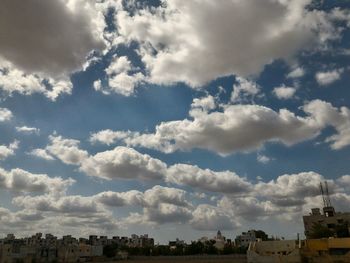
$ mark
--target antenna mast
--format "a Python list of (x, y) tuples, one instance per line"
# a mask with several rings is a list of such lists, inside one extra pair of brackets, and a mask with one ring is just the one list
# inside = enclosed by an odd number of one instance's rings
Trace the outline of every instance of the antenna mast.
[(327, 181), (325, 181), (326, 195), (326, 203), (327, 207), (331, 207), (332, 206), (330, 198), (328, 189), (328, 185)]
[(326, 203), (325, 194), (323, 188), (322, 182), (320, 182), (320, 189), (322, 196), (324, 207), (328, 206), (327, 205)]

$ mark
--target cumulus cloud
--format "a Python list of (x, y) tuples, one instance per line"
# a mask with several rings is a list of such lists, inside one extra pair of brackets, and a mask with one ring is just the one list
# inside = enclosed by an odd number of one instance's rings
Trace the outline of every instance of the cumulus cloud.
[(307, 112), (312, 114), (314, 118), (320, 125), (327, 126), (332, 126), (336, 131), (336, 133), (326, 139), (326, 143), (330, 143), (332, 149), (337, 150), (344, 148), (350, 144), (350, 112), (349, 108), (345, 107), (336, 108), (332, 106), (332, 104), (319, 100), (315, 100), (304, 106), (304, 110)]
[(282, 87), (275, 87), (273, 90), (273, 94), (279, 99), (289, 99), (293, 98), (294, 95), (296, 91), (297, 90), (293, 87), (288, 87), (284, 85), (280, 86)]
[(0, 122), (4, 122), (10, 120), (13, 116), (11, 111), (5, 108), (0, 108)]
[(55, 158), (48, 153), (45, 149), (34, 149), (27, 153), (29, 155), (35, 156), (35, 157), (50, 161), (55, 160)]
[(216, 104), (215, 99), (213, 96), (209, 95), (208, 96), (200, 98), (194, 98), (192, 103), (191, 106), (192, 109), (196, 109), (198, 108), (203, 110), (207, 112), (208, 111), (212, 110), (216, 108)]
[(223, 105), (223, 111), (214, 111), (208, 112), (194, 108), (190, 109), (190, 116), (194, 119), (188, 119), (164, 122), (156, 126), (154, 133), (149, 133), (141, 134), (137, 132), (112, 132), (115, 136), (115, 140), (108, 140), (109, 143), (119, 139), (129, 146), (138, 146), (158, 150), (167, 153), (171, 153), (178, 150), (189, 150), (195, 148), (205, 149), (225, 155), (240, 151), (246, 152), (256, 150), (263, 146), (266, 142), (280, 142), (289, 146), (299, 142), (312, 139), (318, 136), (324, 128), (330, 126), (335, 128), (336, 134), (329, 137), (325, 142), (330, 142), (333, 149), (341, 149), (349, 144), (350, 117), (348, 108), (342, 107), (338, 109), (334, 107), (329, 103), (319, 100), (315, 100), (306, 103), (302, 108), (307, 116), (304, 117), (298, 116), (286, 109), (282, 109), (275, 111), (269, 108), (263, 106), (246, 104), (228, 105)]
[(117, 179), (115, 178), (130, 179), (155, 180), (162, 180), (167, 168), (166, 164), (145, 154), (141, 154), (133, 149), (125, 147), (117, 147), (114, 149), (109, 151), (101, 152), (84, 160), (81, 165), (80, 170), (91, 176), (101, 177), (105, 179)]
[(287, 78), (299, 78), (303, 76), (304, 76), (305, 72), (304, 68), (300, 67), (296, 67), (296, 68), (292, 70), (292, 71), (287, 74)]
[(103, 37), (103, 32), (105, 25), (104, 16), (99, 4), (92, 1), (83, 1), (79, 0), (69, 1), (65, 0), (53, 1), (44, 1), (32, 0), (23, 2), (18, 0), (5, 0), (0, 3), (0, 31), (3, 37), (0, 46), (0, 89), (10, 94), (14, 92), (29, 95), (35, 93), (42, 93), (53, 101), (62, 93), (71, 94), (72, 84), (69, 79), (69, 74), (82, 69), (87, 62), (88, 54), (94, 50), (101, 50), (106, 46)]
[(24, 170), (20, 169), (14, 169), (10, 171), (5, 170), (0, 168), (0, 187), (6, 189), (16, 192), (49, 192), (56, 193), (65, 192), (68, 186), (72, 185), (75, 181), (71, 178), (67, 179), (64, 179), (60, 177), (50, 177), (45, 174), (33, 174)]
[(100, 204), (90, 197), (86, 197), (78, 195), (68, 196), (55, 196), (51, 194), (45, 194), (47, 195), (33, 196), (19, 196), (14, 198), (12, 202), (15, 206), (23, 209), (19, 213), (30, 211), (33, 216), (39, 215), (39, 219), (32, 222), (25, 221), (17, 214), (12, 213), (11, 217), (13, 222), (12, 226), (16, 231), (23, 228), (22, 224), (40, 229), (44, 231), (52, 233), (52, 229), (55, 229), (56, 234), (74, 233), (79, 236), (83, 234), (85, 235), (93, 233), (107, 233), (116, 229), (119, 228), (120, 224), (116, 218), (114, 218), (111, 212), (106, 210), (103, 205)]
[(47, 97), (52, 100), (56, 100), (59, 95), (63, 94), (71, 94), (72, 84), (68, 77), (61, 77), (61, 79), (57, 80), (51, 77), (42, 77), (36, 74), (25, 73), (25, 72), (14, 67), (10, 64), (6, 62), (4, 66), (0, 64), (0, 90), (3, 90), (6, 94), (11, 95), (14, 93), (17, 93), (25, 95), (31, 95), (35, 93), (39, 93), (43, 94)]
[(226, 193), (235, 193), (250, 192), (251, 185), (248, 181), (234, 173), (229, 171), (217, 172), (207, 169), (202, 169), (196, 166), (184, 164), (176, 164), (168, 168), (167, 178), (166, 178), (168, 182), (173, 183), (180, 185), (185, 185), (201, 189), (206, 191)]
[[(71, 164), (74, 165), (79, 164), (83, 162), (83, 160), (87, 159), (88, 155), (87, 151), (86, 151), (79, 149), (79, 143), (81, 143), (77, 140), (71, 139), (66, 139), (60, 136), (51, 135), (49, 138), (50, 142), (50, 143), (46, 148), (45, 150), (50, 154), (61, 160), (63, 162), (67, 164)], [(42, 150), (41, 153), (43, 153)]]
[(253, 99), (260, 91), (260, 87), (255, 83), (252, 81), (250, 81), (240, 77), (237, 77), (237, 84), (233, 85), (233, 91), (231, 95), (231, 101), (236, 102), (242, 102), (249, 98)]
[(15, 140), (15, 141), (7, 146), (5, 145), (0, 145), (0, 160), (3, 160), (9, 157), (9, 156), (13, 156), (15, 154), (15, 150), (17, 150), (19, 145), (19, 141)]
[(27, 134), (38, 134), (40, 133), (40, 129), (34, 127), (22, 126), (20, 127), (16, 127), (16, 131)]
[(184, 82), (193, 87), (197, 87), (218, 77), (234, 74), (241, 76), (257, 75), (266, 65), (277, 59), (289, 59), (300, 50), (335, 37), (338, 33), (332, 26), (331, 20), (337, 18), (318, 10), (308, 10), (311, 0), (289, 1), (276, 1), (270, 0), (262, 2), (258, 0), (238, 1), (221, 1), (215, 5), (210, 1), (165, 0), (159, 8), (135, 10), (132, 15), (122, 10), (116, 13), (116, 25), (120, 34), (127, 42), (136, 41), (140, 44), (139, 53), (148, 73), (148, 81), (159, 84), (167, 84), (179, 82)]
[(144, 196), (142, 192), (135, 190), (130, 190), (132, 191), (124, 192), (115, 192), (109, 191), (100, 193), (95, 196), (96, 200), (104, 205), (112, 207), (120, 207), (128, 205), (142, 205), (144, 202)]
[(136, 70), (126, 56), (120, 56), (122, 57), (115, 56), (111, 62), (109, 66), (105, 71), (107, 75), (107, 80), (108, 84), (105, 88), (102, 84), (100, 79), (94, 82), (94, 88), (96, 91), (100, 91), (105, 94), (109, 94), (112, 92), (127, 96), (134, 94), (135, 88), (138, 84), (142, 83), (145, 77), (142, 73), (136, 71)]
[(340, 68), (341, 69), (336, 69), (331, 71), (319, 72), (318, 71), (315, 75), (315, 77), (319, 85), (324, 86), (328, 85), (340, 79), (341, 77), (342, 72), (343, 74), (344, 69)]
[[(130, 226), (134, 224), (155, 225), (171, 223), (190, 224), (194, 229), (211, 231), (219, 228), (228, 230), (251, 221), (262, 220), (268, 220), (272, 222), (279, 219), (290, 220), (298, 218), (312, 207), (322, 203), (319, 191), (319, 182), (324, 180), (323, 176), (314, 172), (303, 172), (298, 174), (284, 174), (268, 182), (259, 182), (251, 185), (251, 189), (237, 196), (227, 193), (219, 197), (216, 205), (208, 204), (208, 200), (204, 198), (199, 205), (194, 203), (189, 194), (185, 190), (157, 185), (143, 192), (135, 190), (123, 192), (102, 192), (91, 196), (69, 195), (56, 195), (48, 194), (33, 196), (18, 196), (13, 199), (13, 204), (21, 209), (21, 216), (6, 209), (0, 210), (0, 221), (12, 218), (17, 218), (16, 223), (29, 223), (24, 221), (36, 218), (43, 223), (49, 220), (55, 224), (59, 220), (62, 225), (73, 227), (84, 223), (97, 228), (98, 221), (102, 224), (99, 228), (109, 228), (118, 227), (121, 223), (126, 226)], [(350, 199), (343, 182), (348, 180), (347, 176), (343, 176), (341, 180), (328, 180), (332, 200), (339, 209), (345, 208)], [(129, 207), (130, 211), (129, 216), (117, 219), (112, 216), (111, 208)], [(133, 212), (133, 210), (142, 208), (142, 212)]]
[(297, 197), (302, 199), (306, 197), (315, 196), (320, 194), (319, 187), (319, 183), (324, 179), (320, 174), (313, 172), (304, 172), (297, 174), (290, 174), (282, 175), (271, 181), (267, 183), (260, 182), (255, 185), (255, 191), (260, 195), (267, 196), (270, 198), (280, 198)]
[(265, 164), (269, 163), (272, 159), (269, 157), (265, 155), (259, 154), (257, 156), (257, 161), (263, 164)]
[(163, 224), (166, 223), (170, 223), (174, 222), (177, 223), (181, 223), (188, 222), (188, 220), (192, 218), (192, 211), (189, 209), (185, 207), (180, 207), (172, 204), (168, 204), (164, 203), (166, 204), (161, 204), (156, 208), (150, 207), (148, 208), (144, 208), (144, 220), (151, 222)]
[(258, 219), (263, 219), (267, 217), (271, 218), (277, 214), (282, 212), (283, 210), (276, 207), (272, 202), (264, 200), (262, 201), (257, 198), (253, 196), (249, 196), (236, 198), (233, 198), (229, 196), (225, 196), (218, 201), (218, 206), (224, 211), (226, 211), (233, 216), (235, 216), (238, 220), (242, 220), (254, 221)]
[(52, 2), (33, 0), (23, 2), (18, 0), (5, 0), (1, 2), (0, 28), (3, 38), (0, 45), (0, 56), (11, 62), (17, 67), (28, 73), (44, 73), (50, 76), (59, 76), (80, 69), (85, 62), (87, 54), (95, 49), (103, 49), (103, 40), (100, 35), (104, 27), (103, 18), (97, 12), (91, 1), (69, 1), (61, 0)]
[(197, 230), (214, 231), (218, 229), (223, 230), (232, 230), (236, 226), (237, 226), (236, 222), (231, 221), (233, 218), (226, 212), (221, 208), (214, 206), (203, 204), (197, 207), (193, 212), (193, 217), (190, 222), (192, 227)]
[(91, 134), (90, 139), (89, 139), (91, 143), (97, 143), (97, 142), (109, 145), (113, 144), (117, 141), (126, 138), (131, 133), (129, 132), (113, 131), (109, 129), (105, 130), (104, 130)]
[(125, 96), (129, 96), (133, 94), (136, 86), (143, 81), (144, 75), (139, 72), (135, 72), (130, 62), (126, 56), (119, 57), (115, 56), (106, 71), (108, 78), (108, 87), (103, 89), (101, 88), (105, 94), (111, 91), (118, 93)]
[(37, 210), (43, 212), (56, 212), (56, 213), (73, 215), (79, 217), (87, 217), (85, 216), (97, 213), (102, 212), (102, 210), (94, 200), (93, 198), (89, 197), (85, 197), (77, 195), (75, 196), (63, 196), (57, 197), (50, 195), (42, 195), (40, 196), (29, 197), (27, 196), (20, 196), (13, 199), (13, 204), (20, 207), (24, 207), (28, 209), (32, 209)]

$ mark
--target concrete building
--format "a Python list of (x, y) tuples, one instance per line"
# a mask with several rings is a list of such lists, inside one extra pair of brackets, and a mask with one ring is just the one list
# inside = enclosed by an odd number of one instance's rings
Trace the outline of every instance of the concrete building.
[(272, 241), (261, 241), (251, 242), (248, 248), (247, 255), (247, 262), (250, 263), (301, 263), (301, 249), (302, 245), (301, 242), (294, 240), (276, 240)]
[(350, 223), (350, 213), (346, 213), (336, 212), (335, 211), (334, 207), (330, 206), (331, 207), (324, 207), (323, 209), (323, 213), (320, 212), (322, 211), (318, 208), (314, 208), (312, 209), (310, 214), (305, 216), (303, 216), (304, 228), (305, 232), (304, 232), (307, 239), (310, 239), (313, 228), (315, 224), (319, 224), (331, 230), (334, 230), (337, 225), (343, 224), (347, 222)]
[(300, 241), (294, 240), (259, 241), (251, 243), (247, 252), (247, 263), (298, 263), (306, 262), (315, 263), (330, 263), (334, 262), (341, 263), (350, 263), (350, 238), (324, 238), (322, 239), (312, 239)]
[(4, 239), (0, 239), (0, 263), (4, 263), (21, 262), (25, 263), (38, 262), (85, 262), (89, 261), (100, 262), (106, 260), (103, 256), (103, 248), (109, 245), (116, 244), (120, 247), (154, 247), (154, 239), (147, 236), (147, 234), (139, 236), (137, 235), (132, 235), (132, 237), (121, 237), (116, 236), (110, 239), (106, 236), (99, 236), (93, 235), (89, 236), (89, 239), (83, 238), (76, 239), (70, 235), (64, 236), (60, 239), (50, 234), (46, 234), (44, 238), (41, 232), (29, 237), (18, 239), (12, 234), (7, 235)]
[(223, 250), (225, 246), (226, 242), (226, 237), (222, 235), (221, 231), (220, 230), (216, 233), (218, 234), (214, 237), (215, 244), (214, 242), (214, 247), (215, 247), (219, 250)]
[(236, 237), (235, 242), (236, 246), (247, 247), (248, 247), (251, 242), (255, 242), (259, 240), (256, 238), (256, 234), (255, 230), (250, 230), (246, 232), (242, 232), (242, 234)]

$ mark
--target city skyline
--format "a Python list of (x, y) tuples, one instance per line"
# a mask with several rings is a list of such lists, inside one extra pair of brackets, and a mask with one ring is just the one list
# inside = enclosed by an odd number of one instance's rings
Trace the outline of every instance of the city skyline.
[(25, 236), (35, 232), (80, 236), (91, 234), (129, 236), (134, 233), (146, 233), (163, 243), (177, 237), (188, 242), (203, 236), (212, 236), (219, 230), (231, 237), (249, 229), (261, 229), (270, 235), (293, 239), (304, 232), (302, 217), (314, 208), (323, 206), (319, 183), (327, 180), (333, 205), (336, 211), (347, 211), (350, 203), (350, 102), (349, 98), (350, 68), (350, 5), (347, 1), (277, 0), (233, 0), (223, 1), (147, 0), (133, 1), (111, 0), (64, 0), (50, 1), (28, 0), (5, 0), (0, 3), (0, 130), (0, 236), (12, 233)]

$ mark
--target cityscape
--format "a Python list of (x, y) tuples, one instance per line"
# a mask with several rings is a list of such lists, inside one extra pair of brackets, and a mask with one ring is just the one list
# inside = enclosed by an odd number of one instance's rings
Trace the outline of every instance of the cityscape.
[(350, 263), (350, 255), (350, 0), (0, 0), (0, 263), (151, 262), (246, 263)]
[(202, 237), (188, 244), (183, 240), (177, 239), (164, 244), (155, 244), (155, 240), (147, 234), (141, 235), (132, 234), (131, 237), (121, 236), (112, 236), (114, 237), (91, 235), (87, 238), (80, 237), (76, 238), (68, 235), (59, 238), (51, 234), (37, 233), (30, 237), (16, 238), (14, 234), (9, 234), (4, 238), (0, 240), (0, 263), (21, 262), (102, 262), (133, 261), (144, 262), (148, 260), (166, 262), (176, 262), (183, 260), (214, 262), (243, 262), (253, 263), (276, 262), (296, 263), (307, 262), (350, 262), (350, 212), (336, 212), (331, 203), (327, 182), (320, 182), (320, 189), (324, 206), (321, 213), (320, 208), (312, 208), (311, 214), (303, 216), (305, 240), (300, 240), (299, 233), (296, 240), (284, 240), (284, 238), (270, 237), (262, 230), (256, 230), (252, 229), (237, 236), (233, 239), (226, 238), (219, 229), (214, 237)]

